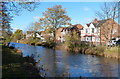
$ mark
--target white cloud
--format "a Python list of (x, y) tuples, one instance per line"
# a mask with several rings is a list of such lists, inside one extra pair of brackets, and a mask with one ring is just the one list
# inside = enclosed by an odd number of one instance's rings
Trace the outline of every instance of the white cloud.
[(89, 11), (91, 9), (87, 7), (84, 7), (83, 10), (85, 11)]
[(38, 20), (41, 18), (38, 16), (34, 16), (33, 19)]

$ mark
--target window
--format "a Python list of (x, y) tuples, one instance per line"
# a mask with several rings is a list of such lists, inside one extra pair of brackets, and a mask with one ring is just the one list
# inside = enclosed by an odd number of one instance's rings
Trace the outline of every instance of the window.
[(100, 41), (100, 38), (97, 38), (96, 41)]
[(92, 28), (92, 33), (94, 33), (94, 28)]
[(88, 29), (86, 29), (86, 33), (88, 33)]
[(114, 35), (117, 31), (115, 28), (113, 31), (113, 33)]
[(89, 41), (89, 37), (86, 37), (86, 41)]
[(95, 32), (99, 33), (100, 31), (97, 27), (97, 31)]
[(92, 37), (92, 41), (95, 41), (95, 37)]

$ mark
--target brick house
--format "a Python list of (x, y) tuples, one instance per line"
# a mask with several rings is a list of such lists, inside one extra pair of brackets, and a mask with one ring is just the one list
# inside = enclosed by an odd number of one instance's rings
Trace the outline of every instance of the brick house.
[(56, 40), (57, 42), (61, 42), (65, 41), (65, 38), (64, 38), (66, 34), (69, 34), (67, 33), (71, 30), (70, 29), (69, 27), (61, 27), (57, 29), (56, 34)]
[(120, 27), (119, 24), (111, 19), (106, 19), (108, 20), (102, 20), (102, 23), (98, 26), (100, 26), (100, 38), (101, 40), (100, 41), (102, 45), (104, 45), (110, 41), (111, 39), (115, 38), (119, 38), (120, 34), (119, 31)]
[[(98, 21), (97, 19), (94, 19), (94, 21), (88, 24), (86, 24), (81, 32), (81, 41), (87, 41), (93, 44), (98, 45), (100, 44), (105, 45), (108, 41), (112, 40), (110, 39), (111, 31), (113, 28), (112, 37), (113, 38), (115, 38), (119, 36), (118, 31), (119, 33), (118, 28), (119, 28), (117, 23), (111, 19), (101, 20)], [(112, 25), (113, 23), (113, 27), (112, 29)]]
[(56, 41), (60, 42), (64, 42), (65, 40), (65, 35), (66, 35), (71, 32), (76, 31), (80, 37), (81, 31), (83, 28), (84, 27), (80, 24), (75, 24), (77, 25), (72, 25), (68, 27), (61, 27), (57, 29), (56, 34)]

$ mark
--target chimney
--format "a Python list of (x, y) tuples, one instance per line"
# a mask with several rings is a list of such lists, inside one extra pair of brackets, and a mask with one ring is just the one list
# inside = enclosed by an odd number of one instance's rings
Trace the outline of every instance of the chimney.
[(99, 22), (98, 21), (95, 17), (94, 22), (95, 23)]

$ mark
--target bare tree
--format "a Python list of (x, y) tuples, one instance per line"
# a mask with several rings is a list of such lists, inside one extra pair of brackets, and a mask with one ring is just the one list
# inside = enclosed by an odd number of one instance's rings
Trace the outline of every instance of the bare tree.
[(38, 32), (43, 30), (43, 25), (42, 27), (41, 23), (37, 22), (32, 22), (34, 23), (29, 23), (31, 24), (27, 27), (27, 31), (32, 31), (34, 34), (34, 40), (36, 37), (36, 32)]
[[(102, 7), (101, 5), (101, 10), (96, 12), (97, 17), (102, 20), (105, 20), (107, 24), (104, 25), (104, 27), (102, 27), (101, 31), (104, 31), (102, 35), (104, 35), (105, 39), (106, 37), (106, 42), (108, 42), (108, 40), (112, 39), (113, 30), (115, 21), (118, 17), (118, 3), (117, 2), (114, 2), (110, 3), (104, 3)], [(106, 21), (109, 20), (111, 19), (111, 23)], [(112, 24), (111, 25), (111, 26), (108, 25)], [(111, 27), (111, 28), (110, 29), (110, 27)]]

